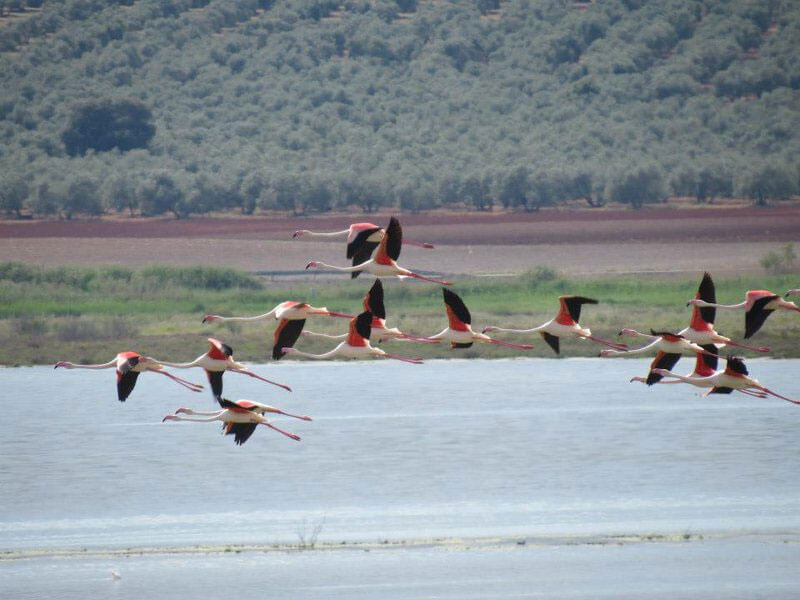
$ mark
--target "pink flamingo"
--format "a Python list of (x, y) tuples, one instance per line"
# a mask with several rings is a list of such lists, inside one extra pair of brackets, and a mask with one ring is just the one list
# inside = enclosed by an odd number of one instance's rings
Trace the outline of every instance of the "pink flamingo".
[(697, 298), (690, 301), (686, 304), (702, 308), (709, 307), (739, 310), (745, 310), (745, 339), (749, 338), (758, 331), (772, 312), (779, 309), (800, 312), (800, 308), (793, 302), (785, 300), (778, 295), (766, 290), (751, 290), (746, 292), (744, 301), (738, 304), (726, 305), (710, 302)]
[[(264, 425), (296, 441), (300, 441), (301, 437), (283, 430), (271, 424), (264, 415), (270, 413), (283, 415), (308, 421), (312, 421), (311, 417), (291, 414), (271, 406), (247, 400), (232, 401), (222, 398), (217, 398), (223, 410), (208, 412), (200, 412), (187, 408), (179, 408), (175, 414), (164, 416), (162, 423), (169, 420), (180, 421), (209, 422), (218, 420), (223, 422), (223, 431), (225, 435), (234, 435), (235, 444), (240, 445), (245, 443), (259, 425)], [(190, 416), (178, 416), (184, 414)]]
[(617, 350), (626, 350), (627, 346), (592, 336), (590, 329), (581, 327), (578, 322), (580, 317), (581, 308), (582, 304), (597, 304), (597, 300), (579, 296), (565, 295), (559, 297), (560, 310), (556, 317), (537, 327), (526, 329), (510, 329), (491, 326), (483, 328), (483, 333), (497, 331), (519, 333), (540, 333), (548, 345), (559, 355), (560, 351), (559, 338), (570, 336), (593, 341)]
[(443, 285), (451, 285), (452, 282), (438, 280), (421, 275), (399, 266), (396, 262), (400, 254), (402, 243), (402, 229), (397, 219), (393, 216), (380, 243), (374, 257), (351, 267), (340, 267), (331, 265), (318, 261), (311, 261), (306, 265), (306, 269), (323, 267), (344, 272), (351, 272), (366, 271), (378, 277), (414, 278)]
[(350, 331), (346, 340), (337, 345), (333, 350), (323, 354), (313, 354), (301, 351), (294, 348), (283, 348), (284, 352), (313, 359), (324, 360), (339, 356), (350, 358), (364, 358), (368, 357), (389, 358), (417, 364), (422, 364), (422, 358), (413, 358), (387, 353), (370, 345), (372, 314), (366, 310), (350, 321)]
[[(371, 257), (374, 250), (380, 243), (385, 235), (385, 229), (371, 223), (355, 223), (345, 230), (333, 232), (314, 232), (307, 230), (301, 230), (295, 231), (292, 237), (297, 238), (301, 236), (330, 238), (346, 236), (347, 242), (347, 250), (346, 257), (352, 260), (352, 267), (367, 261)], [(432, 244), (412, 241), (405, 239), (403, 244), (430, 249), (435, 248)], [(356, 278), (361, 271), (353, 271), (350, 278)]]
[(193, 383), (177, 377), (163, 370), (161, 365), (138, 353), (128, 351), (118, 353), (113, 360), (103, 364), (81, 365), (65, 361), (60, 361), (55, 364), (54, 368), (62, 367), (68, 369), (99, 369), (116, 368), (118, 400), (124, 402), (129, 396), (136, 384), (139, 374), (146, 371), (160, 374), (165, 376), (195, 392), (199, 392), (203, 389), (202, 385)]
[(262, 377), (254, 373), (233, 359), (233, 349), (216, 338), (208, 338), (210, 350), (189, 363), (174, 363), (150, 358), (148, 359), (160, 364), (176, 368), (192, 368), (197, 367), (202, 368), (206, 371), (212, 390), (213, 396), (221, 398), (223, 386), (222, 379), (224, 371), (230, 371), (246, 375), (282, 388), (291, 392), (290, 387)]

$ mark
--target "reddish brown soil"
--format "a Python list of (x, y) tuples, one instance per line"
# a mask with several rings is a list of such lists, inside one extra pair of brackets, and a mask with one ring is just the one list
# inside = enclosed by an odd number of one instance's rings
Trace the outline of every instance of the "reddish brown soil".
[[(800, 205), (768, 208), (661, 208), (641, 210), (548, 210), (537, 213), (451, 214), (400, 215), (406, 238), (435, 243), (436, 251), (407, 247), (399, 262), (408, 268), (436, 272), (471, 274), (499, 274), (516, 273), (546, 265), (566, 274), (593, 276), (606, 273), (701, 272), (706, 269), (721, 274), (764, 272), (758, 260), (787, 243), (800, 244)], [(123, 264), (137, 266), (158, 263), (178, 265), (209, 265), (272, 273), (279, 278), (288, 273), (299, 274), (310, 259), (345, 266), (344, 240), (291, 239), (294, 230), (337, 231), (358, 220), (386, 224), (389, 214), (308, 217), (249, 217), (195, 218), (177, 221), (166, 219), (125, 219), (71, 222), (0, 222), (0, 261), (20, 261), (31, 264)]]

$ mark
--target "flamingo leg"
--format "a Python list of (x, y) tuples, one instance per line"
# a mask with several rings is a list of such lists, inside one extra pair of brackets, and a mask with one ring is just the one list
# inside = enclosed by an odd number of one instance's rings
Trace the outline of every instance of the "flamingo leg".
[(767, 394), (768, 394), (780, 399), (787, 401), (791, 403), (800, 405), (800, 401), (795, 400), (785, 397), (774, 392), (765, 387), (758, 388)]
[(739, 392), (752, 396), (760, 398), (765, 398), (768, 396), (766, 393), (753, 391), (752, 390), (740, 389)]
[(182, 379), (169, 373), (163, 371), (157, 370), (150, 370), (153, 372), (166, 376), (171, 379), (195, 392), (199, 392), (203, 390), (204, 386), (200, 384), (196, 384)]
[(590, 336), (581, 336), (581, 337), (620, 351), (625, 351), (629, 348), (627, 344), (617, 343), (607, 340), (593, 336), (589, 335)]
[(289, 386), (275, 382), (260, 376), (250, 371), (242, 369), (231, 368), (230, 370), (237, 373), (244, 374), (249, 376), (282, 388), (290, 392), (291, 392), (291, 388)]
[(427, 249), (434, 249), (434, 245), (426, 242), (419, 242), (412, 240), (404, 239), (403, 244), (417, 247), (421, 247)]
[(410, 272), (406, 276), (426, 281), (438, 284), (447, 286), (452, 285), (452, 282), (444, 281), (426, 277), (422, 275), (416, 273)]
[(440, 343), (440, 340), (437, 340), (429, 338), (410, 335), (404, 333), (397, 337), (397, 339), (401, 339), (423, 343), (430, 343), (428, 344)]
[(277, 409), (273, 408), (273, 409), (269, 411), (275, 414), (278, 414), (307, 421), (311, 421), (313, 419), (309, 416), (303, 416), (290, 413)]
[(260, 423), (296, 441), (300, 441), (302, 439), (296, 435), (283, 430), (269, 423), (264, 422)]
[(770, 348), (765, 346), (759, 347), (753, 347), (731, 341), (727, 341), (725, 345), (744, 349), (749, 350), (754, 352), (765, 353), (770, 352)]
[(533, 345), (527, 344), (516, 344), (502, 341), (494, 339), (490, 339), (488, 343), (495, 345), (517, 349), (524, 350), (528, 350), (533, 349)]

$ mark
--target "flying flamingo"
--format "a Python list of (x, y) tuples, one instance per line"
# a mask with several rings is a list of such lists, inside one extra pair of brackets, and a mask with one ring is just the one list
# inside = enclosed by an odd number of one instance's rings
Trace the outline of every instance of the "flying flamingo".
[[(302, 236), (332, 238), (346, 235), (347, 243), (347, 250), (346, 257), (352, 260), (353, 267), (369, 260), (375, 248), (379, 245), (385, 234), (385, 229), (371, 223), (355, 223), (345, 230), (333, 232), (314, 232), (307, 230), (299, 230), (294, 232), (293, 239)], [(435, 247), (431, 244), (412, 241), (407, 239), (402, 242), (409, 245), (431, 249)], [(356, 278), (361, 271), (353, 271), (350, 278)]]
[(285, 355), (280, 349), (284, 347), (293, 346), (303, 329), (306, 319), (311, 316), (316, 315), (344, 318), (352, 318), (352, 315), (329, 311), (326, 307), (317, 308), (303, 302), (291, 301), (285, 301), (266, 313), (250, 317), (225, 317), (217, 315), (205, 315), (202, 322), (249, 321), (254, 321), (272, 318), (281, 320), (273, 335), (273, 342), (272, 356), (274, 360), (278, 360)]
[[(222, 398), (217, 398), (223, 410), (208, 412), (200, 412), (187, 408), (179, 408), (175, 414), (164, 416), (162, 423), (169, 420), (180, 421), (209, 422), (218, 420), (223, 422), (223, 431), (225, 435), (235, 435), (234, 440), (237, 445), (245, 443), (259, 425), (265, 425), (294, 440), (300, 441), (300, 437), (276, 427), (269, 422), (264, 415), (268, 413), (279, 414), (304, 420), (311, 421), (311, 417), (291, 414), (271, 406), (247, 400), (232, 401)], [(191, 416), (178, 416), (182, 414)]]
[(246, 375), (291, 391), (290, 387), (264, 378), (254, 373), (233, 359), (233, 349), (216, 338), (208, 338), (210, 350), (189, 363), (175, 363), (149, 358), (154, 362), (175, 368), (187, 368), (200, 367), (206, 371), (211, 387), (213, 395), (217, 398), (221, 398), (223, 386), (222, 379), (224, 371), (230, 371)]
[[(437, 341), (422, 337), (409, 335), (402, 332), (396, 327), (386, 328), (386, 313), (383, 299), (384, 295), (383, 286), (380, 279), (376, 279), (372, 286), (363, 299), (363, 308), (372, 314), (371, 331), (371, 340), (385, 341), (394, 339), (415, 341), (423, 343), (437, 343)], [(331, 339), (345, 339), (349, 334), (331, 335), (307, 331), (303, 331), (301, 335), (320, 337)]]
[(80, 365), (65, 361), (60, 361), (55, 364), (54, 368), (62, 367), (68, 369), (99, 369), (116, 368), (118, 400), (124, 402), (133, 390), (140, 373), (147, 371), (157, 373), (165, 376), (195, 392), (199, 392), (203, 389), (202, 385), (193, 383), (177, 377), (163, 370), (161, 365), (136, 352), (121, 352), (112, 360), (107, 363), (90, 365)]
[[(735, 342), (715, 331), (713, 326), (715, 318), (716, 308), (712, 306), (701, 307), (697, 305), (693, 305), (690, 325), (678, 333), (688, 340), (702, 346), (713, 344), (742, 348), (756, 352), (770, 352), (769, 347), (754, 347)], [(706, 272), (703, 276), (695, 298), (701, 300), (708, 304), (716, 304), (715, 286), (710, 274)]]
[(514, 344), (493, 339), (489, 336), (473, 331), (471, 325), (471, 315), (468, 309), (460, 297), (450, 290), (442, 288), (446, 312), (449, 326), (438, 334), (431, 336), (427, 339), (449, 341), (451, 348), (467, 348), (472, 346), (474, 342), (478, 342), (524, 350), (529, 350), (534, 347), (529, 344)]
[(453, 283), (429, 278), (399, 266), (396, 262), (400, 254), (402, 243), (402, 229), (396, 217), (391, 217), (390, 222), (385, 234), (381, 240), (374, 257), (351, 267), (340, 267), (331, 265), (318, 261), (311, 261), (306, 265), (306, 269), (322, 267), (344, 272), (366, 271), (378, 277), (386, 277), (413, 278), (449, 286)]
[(311, 354), (292, 348), (283, 348), (283, 352), (309, 358), (322, 360), (340, 356), (350, 358), (363, 358), (370, 357), (389, 358), (417, 364), (422, 364), (422, 358), (413, 358), (387, 353), (380, 349), (372, 347), (369, 341), (371, 330), (372, 314), (366, 310), (351, 320), (349, 334), (346, 340), (337, 345), (333, 350), (323, 354)]
[[(744, 301), (738, 304), (726, 305), (710, 302), (697, 298), (689, 301), (686, 306), (691, 305), (698, 307), (711, 307), (729, 309), (743, 309), (745, 313), (745, 339), (749, 338), (757, 332), (771, 313), (775, 310), (782, 309), (800, 312), (800, 308), (793, 302), (785, 300), (778, 295), (766, 290), (752, 290), (746, 292)], [(794, 295), (795, 290), (791, 290), (787, 295)]]
[(624, 351), (609, 349), (602, 349), (599, 355), (604, 357), (625, 354), (636, 354), (646, 352), (652, 349), (658, 350), (656, 356), (651, 365), (651, 370), (646, 380), (647, 385), (652, 385), (663, 378), (652, 369), (671, 369), (678, 362), (683, 352), (691, 352), (716, 355), (716, 352), (711, 352), (694, 343), (688, 341), (680, 335), (668, 332), (658, 332), (651, 330), (651, 336), (632, 329), (626, 329), (621, 330), (619, 336), (645, 337), (651, 340), (651, 342), (639, 348)]
[(511, 329), (489, 326), (482, 329), (483, 333), (497, 331), (519, 333), (540, 333), (548, 345), (559, 355), (560, 351), (559, 338), (569, 336), (588, 339), (617, 350), (625, 350), (629, 347), (624, 344), (619, 344), (592, 336), (590, 329), (581, 327), (578, 322), (582, 304), (598, 304), (597, 300), (579, 296), (564, 295), (559, 297), (560, 310), (556, 317), (537, 327), (526, 329)]
[[(687, 377), (692, 380), (697, 379), (706, 379), (710, 376), (715, 374), (718, 362), (717, 349), (714, 344), (700, 346), (709, 352), (709, 354), (704, 354), (700, 353), (696, 354), (696, 361), (694, 369)], [(636, 376), (630, 379), (630, 382), (634, 382), (647, 383), (647, 377)], [(663, 384), (672, 384), (681, 383), (681, 381), (676, 379), (667, 380), (662, 379), (656, 383)], [(706, 386), (700, 384), (700, 387), (713, 387), (713, 383)]]
[(757, 380), (748, 376), (748, 371), (742, 359), (738, 357), (729, 357), (724, 371), (712, 375), (708, 377), (710, 385), (698, 379), (677, 375), (666, 369), (655, 369), (656, 373), (662, 376), (667, 376), (702, 387), (711, 387), (707, 394), (715, 393), (728, 394), (736, 390), (748, 395), (764, 398), (768, 395), (799, 405), (800, 401), (790, 399), (774, 392), (764, 386)]

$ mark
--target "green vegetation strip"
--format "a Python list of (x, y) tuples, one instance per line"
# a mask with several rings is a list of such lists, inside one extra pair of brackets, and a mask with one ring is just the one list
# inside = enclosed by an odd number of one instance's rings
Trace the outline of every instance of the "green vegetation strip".
[[(205, 337), (215, 335), (233, 346), (240, 360), (263, 362), (269, 356), (275, 322), (201, 324), (203, 314), (250, 316), (263, 313), (284, 300), (298, 300), (339, 311), (355, 313), (361, 310), (361, 300), (372, 278), (323, 282), (306, 280), (278, 288), (250, 275), (230, 269), (153, 267), (138, 270), (121, 267), (79, 268), (41, 268), (6, 262), (0, 268), (0, 365), (47, 364), (63, 359), (78, 362), (105, 362), (121, 350), (134, 350), (175, 360), (191, 359), (206, 350)], [(613, 338), (621, 328), (680, 330), (688, 324), (690, 311), (685, 302), (693, 297), (700, 277), (606, 277), (593, 280), (570, 280), (545, 267), (514, 277), (494, 279), (458, 277), (452, 289), (462, 296), (472, 313), (474, 328), (479, 331), (485, 324), (529, 328), (550, 319), (558, 311), (558, 295), (577, 294), (599, 299), (599, 306), (585, 306), (581, 321), (597, 335)], [(439, 287), (409, 282), (385, 280), (388, 324), (418, 335), (432, 335), (447, 326)], [(772, 346), (774, 357), (797, 357), (800, 321), (795, 313), (775, 313), (757, 335), (758, 343)], [(797, 285), (796, 277), (766, 274), (758, 277), (716, 279), (718, 302), (739, 303), (747, 289), (769, 289), (779, 293)], [(446, 347), (393, 342), (394, 351), (426, 357), (499, 357), (519, 354), (503, 348), (478, 346), (456, 353)], [(735, 339), (741, 339), (745, 315), (739, 311), (718, 311), (717, 330)], [(599, 349), (594, 345), (570, 339), (562, 344), (563, 356), (594, 356)], [(342, 333), (345, 329), (342, 320), (321, 318), (307, 321), (306, 329), (326, 333)], [(537, 335), (510, 335), (509, 341), (533, 341), (535, 348), (528, 356), (554, 356)], [(311, 352), (323, 351), (331, 341), (303, 339), (299, 343)]]

